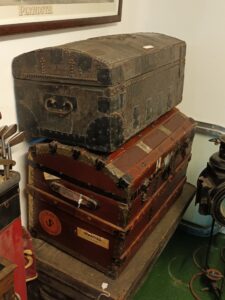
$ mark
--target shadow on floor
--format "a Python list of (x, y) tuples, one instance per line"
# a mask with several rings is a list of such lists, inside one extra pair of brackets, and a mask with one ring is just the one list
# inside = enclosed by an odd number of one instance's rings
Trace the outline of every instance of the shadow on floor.
[[(190, 300), (194, 299), (189, 288), (189, 282), (194, 274), (201, 272), (200, 268), (205, 265), (205, 260), (208, 238), (197, 237), (178, 229), (172, 238), (143, 284), (132, 299), (135, 300)], [(209, 260), (209, 268), (217, 268), (220, 272), (224, 273), (225, 267), (225, 263), (221, 255), (221, 251), (225, 245), (225, 234), (217, 234), (213, 239), (213, 246), (210, 253)], [(197, 277), (193, 284), (194, 290), (201, 300), (211, 300), (218, 299), (212, 293), (205, 289), (207, 284), (202, 279), (202, 277)], [(225, 291), (221, 298), (221, 300), (225, 300)]]

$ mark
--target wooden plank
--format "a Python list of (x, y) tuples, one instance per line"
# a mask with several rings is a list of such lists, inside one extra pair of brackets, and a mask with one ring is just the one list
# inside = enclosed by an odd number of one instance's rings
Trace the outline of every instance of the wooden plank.
[(8, 260), (2, 257), (0, 257), (0, 299), (11, 299), (14, 293), (14, 280), (13, 273), (16, 267), (16, 265), (12, 263)]
[[(60, 292), (65, 294), (69, 299), (73, 299), (74, 295), (80, 295), (78, 299), (96, 299), (102, 292), (102, 283), (109, 284), (106, 290), (110, 296), (106, 299), (121, 300), (127, 299), (131, 296), (159, 256), (177, 227), (187, 207), (193, 198), (195, 193), (195, 187), (187, 182), (181, 195), (154, 230), (130, 262), (126, 269), (121, 274), (118, 279), (114, 280), (107, 277), (98, 271), (79, 261), (41, 240), (34, 239), (34, 246), (36, 250), (37, 262), (39, 274), (39, 281), (42, 287), (50, 292), (52, 290), (54, 294), (60, 286)], [(100, 298), (105, 300), (105, 297)]]

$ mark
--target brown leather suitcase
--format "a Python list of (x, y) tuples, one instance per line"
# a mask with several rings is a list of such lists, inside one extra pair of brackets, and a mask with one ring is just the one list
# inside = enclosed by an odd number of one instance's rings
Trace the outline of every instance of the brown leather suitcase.
[(191, 148), (194, 132), (194, 122), (176, 109), (174, 109), (162, 117), (128, 142), (115, 152), (107, 156), (95, 154), (84, 149), (61, 144), (56, 142), (48, 143), (40, 143), (30, 148), (29, 155), (29, 183), (35, 187), (37, 192), (41, 190), (64, 200), (73, 205), (78, 206), (84, 211), (120, 227), (126, 227), (131, 219), (145, 206), (148, 198), (152, 196), (161, 185), (164, 184), (165, 180), (172, 177), (175, 170), (184, 159), (190, 158)]
[(161, 34), (153, 33), (134, 33), (94, 38), (83, 41), (75, 42), (55, 47), (40, 49), (20, 55), (13, 60), (13, 73), (15, 80), (15, 91), (19, 124), (21, 130), (25, 130), (34, 136), (43, 136), (56, 139), (63, 142), (83, 146), (96, 151), (111, 152), (115, 150), (132, 136), (141, 130), (175, 106), (181, 101), (183, 88), (185, 55), (186, 47), (185, 42), (178, 39)]
[[(138, 136), (134, 138), (122, 148), (107, 157), (99, 156), (79, 148), (80, 154), (78, 158), (78, 147), (63, 146), (57, 143), (38, 144), (31, 148), (29, 155), (30, 161), (28, 190), (30, 194), (29, 205), (29, 227), (32, 233), (87, 263), (110, 276), (117, 277), (146, 238), (176, 199), (181, 191), (186, 179), (186, 172), (190, 156), (190, 152), (194, 129), (194, 122), (182, 114), (175, 109), (153, 124)], [(118, 225), (112, 220), (113, 202), (115, 207), (125, 207), (122, 225)], [(121, 180), (121, 170), (126, 171), (122, 176), (131, 180), (128, 185), (117, 185)], [(99, 176), (102, 188), (88, 181)], [(111, 199), (103, 201), (102, 193), (105, 189), (110, 193)], [(82, 185), (86, 182), (80, 180), (85, 174), (88, 184), (87, 193)], [(76, 198), (75, 188), (86, 195), (80, 194), (80, 198)], [(74, 185), (74, 179), (81, 185)], [(91, 169), (85, 173), (87, 165)], [(113, 218), (118, 219), (118, 212)], [(127, 217), (133, 209), (131, 217)], [(113, 194), (113, 189), (119, 192)], [(79, 176), (83, 171), (83, 176)]]
[(187, 166), (187, 161), (180, 166), (172, 179), (165, 182), (164, 186), (158, 189), (156, 193), (148, 199), (147, 203), (125, 228), (116, 226), (99, 218), (85, 212), (63, 200), (53, 196), (52, 194), (44, 193), (31, 188), (30, 191), (32, 196), (29, 214), (29, 228), (33, 235), (50, 243), (101, 271), (111, 277), (116, 278), (134, 255), (145, 239), (158, 223), (177, 198), (181, 192), (186, 179), (185, 175)]
[[(38, 280), (36, 282), (32, 281), (28, 286), (28, 291), (29, 299), (36, 300), (89, 300), (97, 299), (124, 300), (133, 299), (136, 292), (160, 255), (174, 232), (181, 219), (186, 208), (193, 198), (195, 193), (195, 186), (186, 183), (182, 193), (137, 252), (129, 264), (116, 280), (107, 277), (102, 273), (74, 258), (44, 241), (39, 239), (33, 239), (33, 243), (37, 259)], [(102, 283), (107, 283), (108, 285), (104, 291), (102, 287)]]

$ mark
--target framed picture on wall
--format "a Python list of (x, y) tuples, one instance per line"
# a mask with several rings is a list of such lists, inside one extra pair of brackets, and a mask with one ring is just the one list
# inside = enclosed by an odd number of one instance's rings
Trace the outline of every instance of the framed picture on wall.
[(0, 34), (1, 36), (5, 35), (38, 31), (58, 29), (69, 28), (80, 26), (94, 25), (114, 22), (118, 22), (121, 20), (122, 6), (122, 0), (0, 0)]

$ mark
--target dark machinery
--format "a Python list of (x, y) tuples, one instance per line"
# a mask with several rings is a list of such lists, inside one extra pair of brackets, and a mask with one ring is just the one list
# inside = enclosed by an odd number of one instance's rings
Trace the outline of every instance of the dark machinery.
[[(225, 135), (221, 135), (219, 138), (215, 138), (210, 140), (210, 142), (214, 142), (216, 145), (220, 145), (219, 151), (215, 153), (210, 157), (206, 167), (200, 174), (197, 183), (196, 204), (199, 204), (199, 213), (203, 215), (212, 215), (212, 220), (211, 231), (207, 248), (204, 267), (201, 267), (201, 272), (194, 275), (190, 282), (190, 286), (192, 294), (196, 300), (200, 300), (193, 288), (193, 282), (197, 277), (201, 277), (206, 282), (207, 286), (207, 290), (212, 291), (216, 298), (217, 299), (222, 299), (223, 292), (224, 286), (224, 275), (219, 270), (209, 267), (209, 259), (213, 238), (214, 226), (216, 222), (222, 226), (225, 226)], [(221, 255), (223, 260), (225, 256)], [(220, 252), (223, 253), (224, 251)]]
[(219, 138), (209, 140), (216, 144), (220, 144), (219, 152), (214, 153), (210, 158), (206, 168), (202, 171), (198, 179), (197, 186), (196, 203), (199, 203), (199, 210), (200, 214), (207, 215), (211, 215), (220, 225), (225, 226), (225, 135), (223, 135)]

